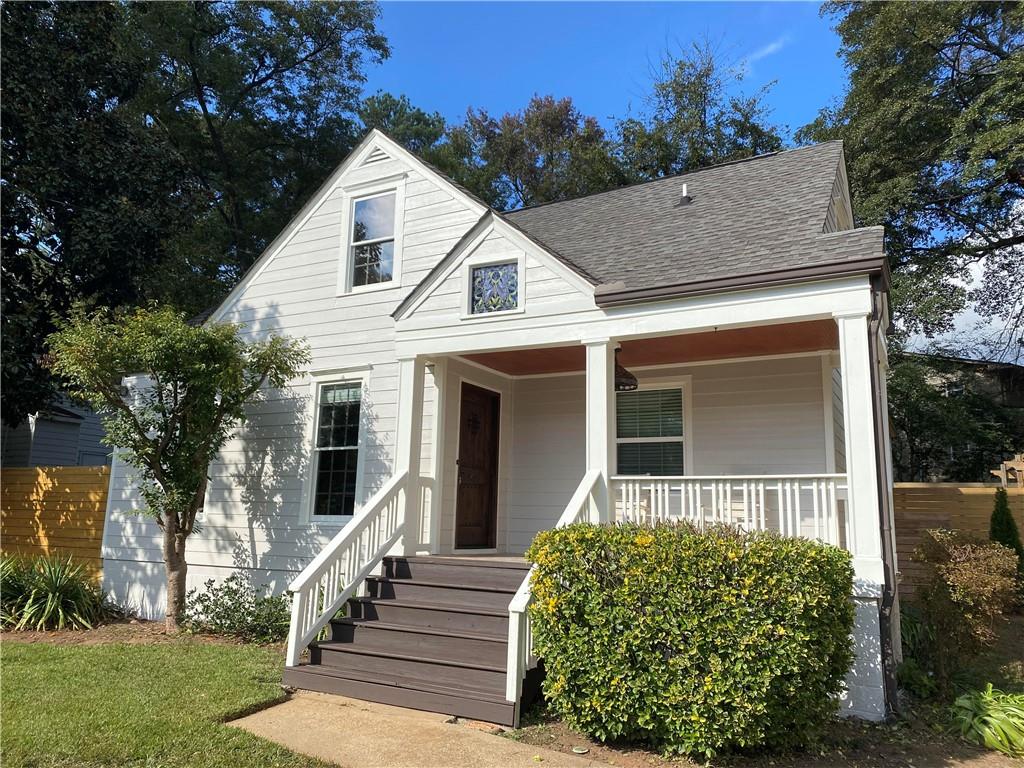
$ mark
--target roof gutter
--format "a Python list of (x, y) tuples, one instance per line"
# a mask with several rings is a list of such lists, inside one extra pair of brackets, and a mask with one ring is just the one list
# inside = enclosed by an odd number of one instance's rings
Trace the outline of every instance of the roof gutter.
[(850, 260), (715, 279), (629, 290), (622, 282), (599, 286), (595, 294), (595, 302), (600, 307), (609, 307), (745, 289), (809, 282), (824, 279), (860, 275), (879, 276), (882, 291), (887, 291), (889, 286), (889, 271), (887, 261), (883, 255), (866, 259)]

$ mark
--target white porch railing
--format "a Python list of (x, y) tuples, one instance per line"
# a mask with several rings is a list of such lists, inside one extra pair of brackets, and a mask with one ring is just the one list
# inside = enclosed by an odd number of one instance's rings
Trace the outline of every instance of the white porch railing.
[(401, 536), (403, 527), (401, 508), (407, 472), (392, 477), (359, 511), (293, 581), (289, 587), (293, 601), (285, 666), (297, 666), (303, 649), (307, 647), (373, 571)]
[(615, 476), (611, 478), (612, 519), (618, 522), (688, 521), (699, 526), (710, 524), (729, 524), (748, 530), (772, 530), (787, 536), (806, 536), (844, 547), (850, 541), (846, 511), (847, 479), (846, 474), (800, 474), (796, 475), (733, 476)]
[[(533, 652), (532, 624), (527, 609), (532, 601), (531, 580), (536, 566), (532, 566), (509, 604), (509, 623), (507, 656), (506, 699), (510, 702), (518, 702), (522, 692), (522, 685), (526, 672), (537, 666), (537, 659)], [(558, 528), (589, 519), (592, 510), (597, 510), (597, 504), (593, 496), (594, 489), (601, 477), (601, 472), (597, 469), (586, 472), (554, 528)]]

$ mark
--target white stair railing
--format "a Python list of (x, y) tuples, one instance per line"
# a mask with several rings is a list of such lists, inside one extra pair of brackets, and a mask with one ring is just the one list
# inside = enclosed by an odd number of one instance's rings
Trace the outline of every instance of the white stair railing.
[[(532, 566), (509, 604), (509, 620), (506, 686), (506, 699), (513, 703), (518, 702), (522, 692), (522, 683), (527, 671), (537, 666), (537, 659), (533, 653), (532, 623), (529, 616), (528, 607), (532, 601), (531, 580), (536, 566)], [(554, 528), (559, 528), (588, 519), (592, 509), (596, 509), (597, 502), (594, 496), (594, 489), (602, 476), (600, 471), (595, 469), (585, 474)]]
[(733, 476), (615, 476), (611, 477), (610, 502), (613, 521), (649, 523), (664, 521), (688, 521), (701, 527), (710, 524), (734, 525), (745, 530), (772, 530), (786, 536), (802, 536), (844, 547), (850, 540), (845, 512), (848, 484), (845, 474), (796, 474), (791, 475)]
[(292, 609), (285, 666), (298, 666), (303, 649), (307, 647), (374, 570), (401, 536), (403, 528), (402, 508), (407, 474), (403, 472), (390, 478), (292, 582), (288, 588), (292, 595)]

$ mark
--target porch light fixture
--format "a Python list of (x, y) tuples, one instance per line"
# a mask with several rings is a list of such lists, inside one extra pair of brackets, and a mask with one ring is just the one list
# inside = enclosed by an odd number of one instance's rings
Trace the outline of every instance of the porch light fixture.
[(638, 387), (638, 381), (636, 377), (618, 362), (619, 349), (615, 349), (614, 388), (616, 392), (627, 392), (636, 390)]

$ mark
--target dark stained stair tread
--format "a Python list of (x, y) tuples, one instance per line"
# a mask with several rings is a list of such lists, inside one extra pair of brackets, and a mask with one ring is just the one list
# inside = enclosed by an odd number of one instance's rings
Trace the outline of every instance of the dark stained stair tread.
[(455, 638), (485, 641), (494, 643), (507, 644), (507, 636), (498, 636), (491, 634), (407, 624), (390, 623), (375, 619), (350, 618), (333, 619), (332, 624), (360, 627), (366, 627), (378, 630), (384, 630), (417, 634), (425, 634)]
[(370, 672), (350, 671), (343, 671), (306, 664), (300, 664), (296, 669), (327, 675), (335, 678), (356, 680), (416, 690), (421, 690), (448, 695), (459, 696), (497, 703), (508, 703), (502, 692), (469, 686), (462, 684), (456, 686), (433, 680), (398, 674), (379, 674)]
[(356, 602), (370, 604), (381, 604), (390, 606), (468, 614), (507, 617), (509, 612), (505, 609), (492, 609), (485, 607), (460, 604), (428, 602), (412, 600), (404, 600), (392, 598), (379, 598), (367, 596), (352, 597), (349, 602)]
[(422, 655), (388, 651), (382, 651), (368, 647), (356, 647), (352, 642), (320, 641), (311, 644), (310, 647), (324, 651), (349, 654), (348, 653), (397, 659), (434, 665), (484, 670), (494, 672), (506, 673), (505, 665), (496, 665), (474, 662), (426, 657)]
[(500, 593), (513, 594), (518, 590), (518, 586), (509, 587), (482, 585), (474, 583), (459, 583), (441, 582), (425, 579), (416, 579), (399, 577), (369, 576), (366, 581), (382, 583), (405, 585), (428, 586), (443, 589)]

